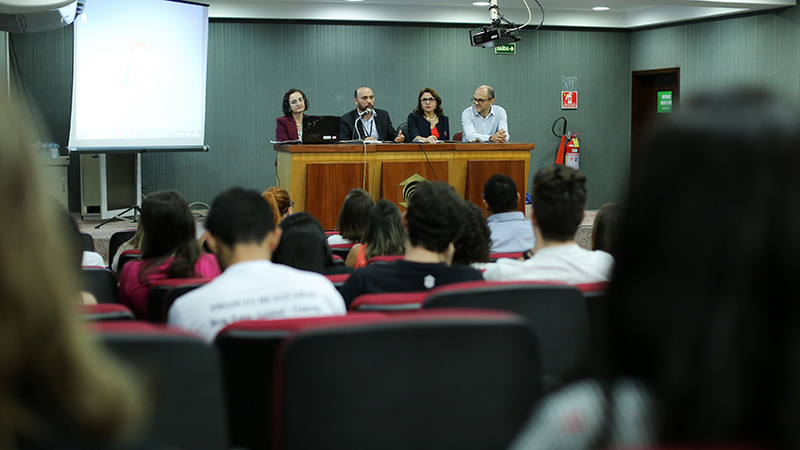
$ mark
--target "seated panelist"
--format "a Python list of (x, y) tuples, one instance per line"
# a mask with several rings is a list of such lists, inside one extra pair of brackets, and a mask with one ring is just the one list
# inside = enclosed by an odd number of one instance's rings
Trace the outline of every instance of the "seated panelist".
[(339, 139), (343, 141), (353, 140), (374, 141), (388, 141), (403, 142), (405, 138), (402, 132), (396, 131), (392, 125), (391, 120), (387, 111), (375, 108), (375, 97), (371, 88), (363, 86), (355, 90), (354, 97), (355, 109), (341, 116), (341, 123)]
[(442, 101), (437, 92), (431, 88), (423, 88), (418, 95), (418, 104), (415, 110), (409, 114), (407, 121), (408, 125), (408, 132), (414, 142), (429, 142), (433, 143), (439, 140), (450, 140), (449, 125), (449, 120), (447, 116), (443, 115)]
[(297, 89), (291, 89), (285, 93), (283, 98), (282, 107), (284, 115), (276, 119), (276, 139), (279, 141), (302, 140), (303, 124), (303, 116), (308, 107), (308, 101), (304, 93)]

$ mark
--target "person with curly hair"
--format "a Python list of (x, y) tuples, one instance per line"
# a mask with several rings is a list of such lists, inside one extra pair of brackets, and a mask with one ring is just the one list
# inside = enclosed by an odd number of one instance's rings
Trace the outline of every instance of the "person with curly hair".
[(276, 140), (282, 141), (302, 140), (303, 126), (302, 122), (309, 105), (308, 99), (302, 91), (298, 89), (291, 89), (283, 96), (282, 108), (284, 115), (276, 118)]
[(377, 264), (371, 264), (362, 269), (358, 269), (349, 278), (343, 288), (343, 297), (348, 305), (359, 295), (367, 293), (428, 291), (434, 287), (462, 281), (481, 280), (481, 275), (478, 270), (467, 266), (451, 266), (454, 249), (454, 242), (463, 228), (464, 218), (463, 201), (451, 186), (442, 182), (420, 184), (408, 203), (408, 207), (402, 219), (402, 223), (406, 231), (405, 255), (403, 260)]
[(504, 281), (517, 280), (560, 281), (570, 284), (576, 284), (608, 281), (614, 264), (614, 257), (605, 252), (595, 252), (581, 248), (575, 241), (575, 234), (584, 216), (584, 211), (587, 195), (585, 174), (562, 165), (553, 165), (539, 170), (534, 177), (532, 198), (533, 210), (532, 222), (536, 239), (533, 256), (524, 261), (503, 258), (487, 266), (483, 274), (486, 280)]
[(484, 216), (483, 211), (475, 204), (468, 202), (464, 202), (465, 214), (465, 226), (461, 233), (454, 242), (455, 251), (453, 257), (453, 265), (473, 265), (473, 267), (480, 269), (484, 263), (490, 262), (490, 249), (492, 244), (491, 231)]

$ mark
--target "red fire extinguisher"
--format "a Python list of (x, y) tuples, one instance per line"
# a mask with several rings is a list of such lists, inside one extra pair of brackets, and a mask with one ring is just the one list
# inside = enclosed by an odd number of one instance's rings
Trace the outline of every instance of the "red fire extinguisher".
[(576, 170), (579, 170), (579, 161), (580, 153), (579, 149), (580, 143), (580, 139), (576, 137), (579, 133), (572, 134), (571, 136), (569, 132), (567, 133), (568, 141), (566, 145), (565, 152), (566, 156), (565, 161), (565, 165)]

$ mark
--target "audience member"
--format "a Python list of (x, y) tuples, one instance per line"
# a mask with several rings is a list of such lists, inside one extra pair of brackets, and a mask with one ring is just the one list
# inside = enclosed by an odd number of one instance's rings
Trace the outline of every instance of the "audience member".
[(302, 140), (303, 126), (303, 118), (309, 106), (308, 99), (302, 91), (297, 89), (291, 89), (285, 93), (282, 103), (283, 116), (276, 118), (276, 137), (277, 141), (283, 141)]
[(262, 193), (263, 199), (268, 203), (273, 212), (275, 219), (275, 225), (278, 225), (283, 218), (287, 215), (292, 214), (293, 210), (294, 201), (292, 201), (287, 190), (280, 187), (271, 187)]
[(194, 217), (182, 195), (174, 191), (161, 191), (149, 195), (144, 201), (140, 218), (144, 233), (142, 244), (142, 260), (129, 262), (124, 266), (120, 276), (119, 293), (121, 302), (130, 306), (138, 318), (146, 318), (147, 300), (150, 288), (154, 281), (172, 278), (209, 278), (217, 276), (221, 271), (214, 255), (202, 253), (196, 235)]
[(275, 227), (273, 213), (257, 192), (238, 188), (233, 188), (217, 196), (213, 203), (206, 222), (206, 229), (209, 233), (208, 242), (224, 269), (223, 274), (205, 285), (179, 297), (169, 310), (168, 323), (194, 332), (208, 341), (213, 341), (217, 333), (228, 324), (242, 320), (343, 315), (346, 311), (342, 297), (330, 281), (324, 276), (271, 262), (272, 253), (281, 239), (281, 229)]
[(408, 115), (407, 121), (409, 134), (414, 142), (425, 142), (434, 143), (439, 140), (444, 141), (450, 139), (449, 124), (449, 118), (443, 114), (442, 101), (437, 92), (431, 88), (423, 88), (418, 95), (418, 103), (415, 110)]
[(402, 225), (406, 228), (405, 259), (379, 264), (372, 264), (353, 273), (343, 287), (343, 296), (348, 305), (359, 295), (367, 293), (427, 291), (435, 287), (461, 281), (480, 280), (482, 276), (478, 270), (465, 266), (450, 266), (454, 250), (453, 243), (463, 227), (464, 217), (463, 199), (459, 198), (452, 187), (443, 182), (421, 183), (409, 201), (407, 210), (402, 219)]
[(492, 244), (491, 235), (491, 231), (487, 225), (487, 221), (482, 210), (475, 204), (468, 202), (464, 202), (465, 213), (464, 214), (464, 228), (454, 242), (455, 249), (452, 264), (455, 265), (472, 265), (477, 268), (483, 268), (484, 263), (488, 263), (490, 259), (490, 248)]
[(405, 234), (402, 223), (402, 215), (395, 204), (385, 199), (380, 199), (369, 213), (363, 236), (360, 244), (356, 244), (351, 250), (347, 257), (346, 264), (357, 269), (365, 267), (370, 259), (376, 256), (386, 256), (403, 255), (405, 251)]
[(113, 272), (118, 272), (118, 266), (120, 257), (124, 251), (129, 250), (140, 250), (144, 234), (143, 232), (143, 228), (140, 220), (138, 223), (136, 232), (132, 238), (119, 246), (114, 256), (110, 267)]
[(602, 206), (598, 211), (594, 221), (592, 232), (592, 250), (597, 250), (604, 251), (611, 254), (612, 256), (616, 256), (616, 243), (618, 231), (624, 212), (623, 207), (617, 203), (609, 203)]
[(515, 182), (510, 177), (500, 174), (495, 174), (485, 183), (482, 194), (483, 200), (483, 206), (488, 216), (487, 222), (491, 233), (492, 242), (491, 253), (523, 252), (533, 249), (535, 245), (535, 238), (531, 222), (525, 219), (524, 214), (517, 209), (520, 196)]
[(357, 108), (341, 116), (341, 123), (339, 139), (344, 140), (387, 141), (403, 142), (405, 138), (401, 130), (398, 134), (392, 125), (391, 120), (387, 111), (374, 108), (375, 98), (372, 89), (363, 85), (354, 91), (354, 102)]
[(800, 197), (800, 110), (782, 98), (759, 91), (742, 89), (706, 94), (683, 103), (680, 111), (650, 138), (641, 168), (632, 174), (631, 188), (618, 239), (618, 260), (608, 294), (604, 346), (596, 380), (578, 383), (543, 404), (512, 449), (643, 448), (652, 443), (664, 448), (739, 448), (785, 450), (800, 448), (800, 439), (795, 418), (800, 414), (800, 337), (797, 326), (800, 317), (800, 304), (793, 299), (800, 246), (795, 231)]
[[(68, 253), (68, 257), (66, 263), (76, 270), (81, 270), (82, 266), (85, 261), (87, 252), (82, 250), (83, 245), (82, 236), (75, 221), (59, 202), (53, 202), (52, 204), (56, 209), (56, 215), (59, 230), (64, 238), (64, 246)], [(77, 302), (81, 304), (92, 305), (97, 304), (97, 298), (90, 292), (81, 290), (76, 297)], [(101, 262), (100, 267), (105, 266)]]
[(133, 440), (145, 418), (147, 397), (130, 371), (125, 370), (102, 349), (97, 340), (89, 337), (75, 310), (75, 296), (79, 289), (79, 251), (64, 244), (69, 241), (57, 227), (59, 220), (53, 220), (52, 207), (45, 198), (31, 148), (35, 139), (22, 119), (25, 113), (12, 107), (8, 98), (0, 94), (0, 221), (3, 225), (4, 238), (0, 242), (0, 383), (0, 447), (11, 450), (32, 449), (126, 448), (125, 443)]
[(472, 99), (473, 105), (464, 110), (461, 117), (463, 133), (462, 140), (466, 142), (489, 142), (504, 143), (509, 141), (507, 113), (502, 107), (495, 105), (495, 94), (493, 89), (489, 86), (484, 85), (477, 88)]
[(366, 190), (359, 188), (354, 188), (349, 191), (344, 201), (336, 222), (336, 229), (340, 231), (338, 235), (332, 235), (328, 237), (328, 243), (332, 245), (337, 244), (342, 244), (357, 243), (361, 240), (367, 220), (368, 215), (374, 205), (372, 198)]
[(306, 212), (299, 212), (286, 217), (279, 225), (282, 232), (280, 241), (271, 258), (272, 262), (289, 266), (297, 269), (319, 273), (325, 275), (351, 273), (354, 269), (343, 264), (334, 264), (332, 252), (327, 242), (323, 227), (314, 216)]
[(557, 281), (575, 284), (608, 281), (615, 260), (610, 254), (603, 252), (594, 252), (579, 247), (575, 240), (575, 233), (583, 218), (587, 193), (585, 176), (580, 172), (565, 166), (554, 165), (539, 170), (534, 177), (532, 201), (533, 207), (533, 223), (536, 242), (533, 256), (524, 261), (503, 258), (492, 264), (487, 265), (483, 275), (486, 280), (524, 280)]

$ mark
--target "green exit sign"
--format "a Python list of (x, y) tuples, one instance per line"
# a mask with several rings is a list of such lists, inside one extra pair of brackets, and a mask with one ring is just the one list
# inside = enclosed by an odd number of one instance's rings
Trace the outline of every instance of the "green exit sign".
[(494, 47), (494, 50), (495, 54), (507, 54), (512, 55), (516, 54), (516, 45), (515, 43), (511, 43), (509, 44), (501, 45)]

